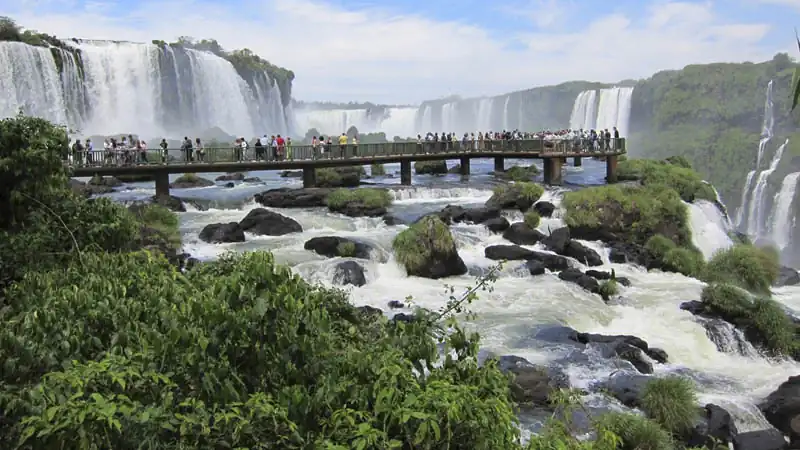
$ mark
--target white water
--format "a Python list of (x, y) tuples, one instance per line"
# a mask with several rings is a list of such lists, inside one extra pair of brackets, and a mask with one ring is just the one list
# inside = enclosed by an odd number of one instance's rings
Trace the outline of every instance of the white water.
[[(730, 410), (741, 430), (763, 429), (767, 426), (754, 404), (788, 377), (797, 373), (800, 366), (793, 362), (770, 361), (754, 354), (747, 356), (734, 352), (720, 352), (709, 339), (702, 324), (690, 314), (679, 309), (680, 302), (699, 299), (704, 283), (680, 275), (645, 271), (629, 265), (608, 263), (607, 250), (599, 243), (585, 242), (603, 256), (606, 264), (598, 269), (616, 271), (617, 275), (629, 277), (633, 286), (622, 289), (621, 296), (611, 305), (573, 285), (562, 282), (554, 274), (532, 277), (516, 269), (521, 263), (512, 261), (505, 266), (492, 292), (484, 293), (471, 307), (479, 316), (470, 326), (481, 331), (483, 347), (496, 353), (520, 355), (536, 363), (554, 361), (565, 355), (566, 349), (546, 346), (527, 339), (538, 324), (561, 323), (586, 332), (636, 335), (669, 352), (670, 364), (656, 366), (657, 374), (678, 372), (694, 378), (700, 387), (700, 402), (714, 402)], [(380, 249), (372, 259), (362, 262), (369, 283), (362, 287), (347, 287), (355, 304), (386, 308), (386, 302), (412, 296), (414, 304), (435, 310), (446, 304), (445, 284), (453, 285), (459, 291), (472, 285), (474, 278), (468, 275), (440, 280), (409, 278), (391, 257), (391, 241), (405, 226), (387, 226), (379, 219), (351, 219), (319, 209), (289, 209), (277, 211), (300, 222), (305, 231), (299, 234), (276, 237), (247, 236), (248, 242), (240, 244), (208, 245), (197, 240), (198, 231), (206, 224), (241, 220), (256, 205), (251, 202), (241, 209), (194, 211), (182, 214), (181, 221), (187, 250), (202, 258), (212, 258), (229, 249), (239, 251), (258, 249), (272, 250), (278, 261), (291, 264), (299, 274), (311, 281), (331, 286), (334, 268), (341, 258), (325, 259), (303, 249), (303, 243), (311, 237), (330, 235), (348, 236), (366, 241)], [(405, 210), (432, 211), (450, 204), (481, 204), (492, 194), (489, 190), (466, 187), (442, 188), (416, 187), (393, 191), (395, 207)], [(690, 206), (691, 227), (696, 243), (707, 256), (728, 244), (725, 219), (713, 203), (699, 202)], [(451, 227), (461, 255), (470, 269), (487, 268), (496, 264), (484, 257), (485, 246), (509, 243), (480, 225), (455, 224)], [(599, 359), (588, 352), (588, 361), (563, 364), (574, 386), (585, 388), (624, 367), (615, 361)], [(779, 300), (788, 305), (800, 305), (800, 288), (782, 288)], [(545, 233), (562, 225), (561, 219), (545, 219), (539, 229)], [(559, 191), (547, 191), (543, 199), (559, 204)], [(507, 214), (510, 221), (522, 220), (519, 212)]]
[(451, 132), (456, 126), (457, 122), (457, 118), (456, 103), (454, 102), (443, 104), (441, 112), (441, 133), (444, 134)]
[(509, 118), (509, 105), (511, 98), (509, 94), (505, 100), (503, 107), (502, 123), (502, 127), (503, 131), (510, 131), (511, 129)]
[(622, 136), (627, 136), (630, 117), (630, 113), (632, 94), (634, 88), (628, 87), (614, 87), (600, 90), (596, 125), (593, 127), (598, 130), (617, 128)]
[(776, 196), (773, 209), (774, 215), (771, 228), (772, 236), (772, 240), (781, 251), (788, 246), (790, 242), (795, 224), (792, 214), (792, 205), (800, 176), (800, 172), (795, 172), (786, 176), (783, 181), (780, 190)]
[(582, 92), (576, 97), (570, 119), (570, 129), (577, 130), (589, 130), (594, 128), (596, 121), (597, 93), (596, 89)]
[[(478, 104), (478, 110), (476, 127), (477, 131), (484, 132), (492, 130), (492, 115), (494, 100), (493, 96), (492, 98), (485, 98), (480, 100)], [(459, 133), (467, 130), (458, 130)]]
[(79, 111), (70, 111), (65, 103), (65, 98), (58, 69), (49, 49), (31, 46), (16, 42), (0, 42), (0, 119), (14, 116), (21, 110), (27, 115), (42, 117), (58, 124), (75, 126), (67, 120), (72, 116), (80, 115)]
[(698, 200), (693, 203), (687, 203), (689, 213), (690, 225), (692, 232), (692, 242), (703, 254), (706, 260), (710, 259), (717, 251), (728, 248), (734, 244), (729, 235), (729, 220), (719, 209), (714, 203), (703, 200)]
[(764, 202), (766, 193), (766, 189), (769, 176), (775, 171), (783, 155), (785, 147), (789, 144), (789, 140), (787, 139), (777, 150), (770, 163), (770, 165), (767, 169), (760, 172), (758, 174), (750, 203), (750, 207), (748, 213), (747, 234), (759, 238), (766, 229), (765, 216), (767, 206)]
[(764, 109), (764, 117), (762, 125), (762, 133), (757, 152), (757, 159), (755, 168), (748, 173), (743, 190), (740, 204), (737, 212), (736, 225), (738, 229), (744, 226), (744, 220), (749, 218), (752, 213), (750, 212), (754, 207), (753, 199), (748, 196), (751, 192), (752, 184), (756, 174), (760, 167), (762, 158), (767, 145), (772, 138), (773, 134), (774, 120), (773, 87), (772, 79), (768, 84), (766, 91), (766, 95)]

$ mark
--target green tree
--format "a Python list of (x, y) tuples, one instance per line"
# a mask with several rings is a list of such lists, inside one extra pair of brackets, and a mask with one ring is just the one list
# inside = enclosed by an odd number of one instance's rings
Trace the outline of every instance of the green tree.
[[(792, 110), (794, 110), (800, 102), (800, 67), (796, 67), (795, 70), (792, 83), (793, 88), (792, 93)], [(799, 51), (800, 49), (800, 34), (799, 36), (796, 29), (796, 39), (798, 46)]]

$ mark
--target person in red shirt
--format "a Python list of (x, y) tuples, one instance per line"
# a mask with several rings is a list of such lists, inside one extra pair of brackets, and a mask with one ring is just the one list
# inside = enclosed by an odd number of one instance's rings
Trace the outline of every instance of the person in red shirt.
[(281, 135), (277, 135), (278, 155), (281, 160), (285, 159), (285, 142), (284, 137), (283, 139)]

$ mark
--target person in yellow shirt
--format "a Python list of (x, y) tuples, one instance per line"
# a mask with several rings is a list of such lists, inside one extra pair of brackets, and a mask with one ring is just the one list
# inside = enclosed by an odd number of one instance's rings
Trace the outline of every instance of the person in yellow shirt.
[(340, 154), (341, 158), (344, 158), (345, 156), (346, 147), (348, 138), (347, 137), (345, 133), (342, 133), (340, 137), (339, 138)]

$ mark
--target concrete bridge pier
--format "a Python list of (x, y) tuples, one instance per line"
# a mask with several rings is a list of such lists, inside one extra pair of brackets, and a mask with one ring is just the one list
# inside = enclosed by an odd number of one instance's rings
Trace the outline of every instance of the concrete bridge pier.
[(166, 171), (158, 171), (154, 173), (155, 179), (155, 188), (156, 194), (154, 195), (158, 198), (169, 198), (170, 194), (170, 190), (169, 173)]
[(582, 157), (576, 156), (578, 157), (574, 157), (573, 162), (573, 166), (576, 167), (581, 167), (582, 165)]
[(606, 179), (607, 183), (615, 183), (618, 181), (617, 172), (618, 155), (608, 155), (606, 158), (606, 173), (607, 171)]
[(401, 163), (401, 168), (400, 172), (401, 178), (401, 184), (403, 185), (410, 186), (412, 183), (411, 160), (402, 160)]
[(494, 160), (494, 172), (500, 173), (505, 171), (504, 168), (504, 158), (502, 157), (495, 157)]
[(307, 188), (316, 187), (316, 169), (313, 167), (303, 167), (303, 187)]
[(466, 157), (461, 157), (460, 160), (460, 174), (463, 176), (468, 176), (470, 173), (470, 158)]
[(551, 157), (549, 158), (544, 158), (544, 183), (548, 185), (559, 185), (563, 184), (562, 167), (565, 158), (557, 157)]

